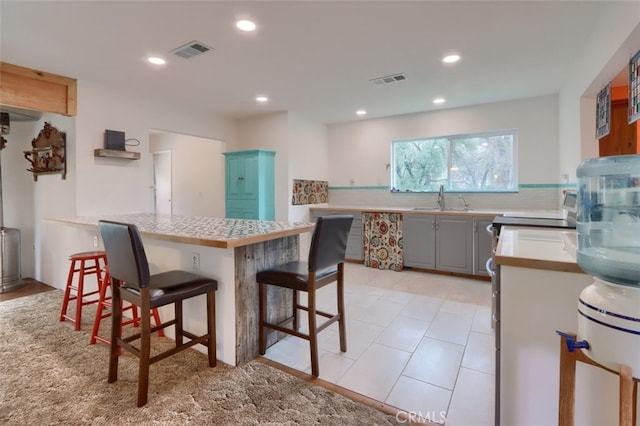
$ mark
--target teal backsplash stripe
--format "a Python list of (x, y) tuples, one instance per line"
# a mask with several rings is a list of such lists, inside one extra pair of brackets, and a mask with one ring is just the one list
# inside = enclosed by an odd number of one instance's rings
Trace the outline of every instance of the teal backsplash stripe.
[[(522, 184), (518, 185), (519, 190), (520, 189), (573, 189), (577, 187), (577, 183), (566, 183), (554, 184), (550, 183), (548, 184)], [(390, 186), (329, 186), (329, 190), (390, 190)]]
[(390, 190), (390, 186), (329, 186), (330, 191), (331, 190)]

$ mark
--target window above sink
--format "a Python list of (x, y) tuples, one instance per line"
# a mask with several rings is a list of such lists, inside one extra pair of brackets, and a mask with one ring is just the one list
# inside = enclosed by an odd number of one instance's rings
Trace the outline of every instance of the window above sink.
[(516, 192), (518, 187), (517, 176), (516, 147), (517, 133), (514, 129), (494, 132), (392, 141), (391, 174), (392, 192), (437, 192), (441, 184), (447, 191), (466, 192)]

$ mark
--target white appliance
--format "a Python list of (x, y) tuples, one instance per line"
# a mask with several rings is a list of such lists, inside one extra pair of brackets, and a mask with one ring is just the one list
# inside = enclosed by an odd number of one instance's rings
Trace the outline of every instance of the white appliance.
[(595, 278), (594, 283), (583, 290), (578, 301), (578, 339), (585, 341), (588, 346), (584, 351), (593, 360), (617, 372), (622, 364), (629, 366), (635, 378), (640, 378), (640, 295), (640, 155), (626, 155), (590, 159), (581, 163), (577, 170), (579, 187), (577, 227), (578, 235), (577, 262), (582, 269)]
[[(13, 228), (8, 228), (4, 227), (2, 195), (2, 187), (1, 156), (0, 159), (0, 293), (7, 292), (21, 287), (25, 284), (21, 279), (21, 262), (20, 255), (21, 251), (20, 238), (20, 230)], [(0, 115), (1, 128), (0, 151), (5, 147), (6, 141), (3, 136), (9, 133), (10, 126), (8, 113), (3, 111)]]

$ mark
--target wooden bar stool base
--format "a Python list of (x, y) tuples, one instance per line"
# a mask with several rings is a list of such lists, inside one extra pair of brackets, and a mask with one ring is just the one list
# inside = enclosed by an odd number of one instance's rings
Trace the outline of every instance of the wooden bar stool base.
[(636, 426), (636, 421), (637, 380), (633, 378), (631, 368), (625, 365), (621, 366), (619, 371), (612, 370), (594, 361), (583, 353), (581, 349), (576, 349), (572, 352), (569, 351), (567, 344), (567, 338), (561, 335), (560, 360), (559, 411), (559, 415), (558, 426), (574, 426), (575, 418), (575, 380), (576, 362), (580, 361), (619, 375), (620, 383), (619, 416), (619, 426)]
[[(62, 305), (59, 321), (69, 321), (75, 324), (74, 329), (76, 331), (80, 330), (81, 326), (82, 307), (91, 304), (98, 303), (99, 298), (88, 300), (84, 298), (99, 294), (102, 281), (102, 272), (106, 264), (106, 253), (103, 251), (93, 251), (72, 254), (69, 258), (71, 262)], [(97, 285), (96, 290), (86, 292), (84, 287), (85, 279), (89, 275), (96, 275)], [(75, 316), (69, 315), (68, 310), (69, 301), (76, 301), (75, 310)], [(77, 285), (73, 285), (75, 273), (78, 273)]]
[[(110, 344), (110, 339), (99, 335), (99, 330), (100, 324), (103, 319), (111, 317), (112, 311), (111, 294), (107, 295), (111, 288), (111, 278), (107, 267), (104, 272), (104, 277), (100, 287), (98, 304), (90, 341), (91, 345), (99, 341), (103, 343)], [(138, 307), (132, 303), (125, 307), (121, 299), (120, 306), (121, 318), (123, 313), (131, 310), (131, 318), (121, 322), (119, 337), (122, 337), (122, 327), (132, 324), (137, 328), (140, 324), (141, 318), (138, 312)], [(156, 326), (161, 324), (159, 314), (157, 308), (153, 308), (150, 312)], [(157, 334), (163, 338), (164, 333), (161, 328)]]

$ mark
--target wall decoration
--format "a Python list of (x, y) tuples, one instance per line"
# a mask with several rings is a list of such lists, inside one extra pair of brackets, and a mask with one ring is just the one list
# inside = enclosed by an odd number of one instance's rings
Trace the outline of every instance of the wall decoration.
[(328, 181), (304, 180), (293, 179), (293, 188), (292, 205), (316, 204), (321, 203), (328, 203)]
[(365, 266), (378, 269), (387, 269), (397, 271), (403, 271), (403, 244), (402, 224), (403, 216), (399, 213), (373, 212), (363, 212), (362, 216), (364, 237), (364, 262)]
[(631, 124), (640, 118), (640, 51), (638, 51), (631, 59), (629, 63), (629, 93), (628, 98), (629, 118), (628, 123)]
[(66, 134), (60, 131), (45, 121), (43, 129), (39, 133), (37, 137), (32, 140), (32, 149), (29, 151), (23, 151), (24, 157), (32, 166), (27, 170), (33, 173), (34, 181), (37, 181), (38, 175), (49, 174), (62, 174), (62, 179), (66, 179)]
[(596, 138), (599, 139), (610, 134), (611, 110), (611, 83), (610, 83), (598, 93), (597, 100), (596, 134)]

